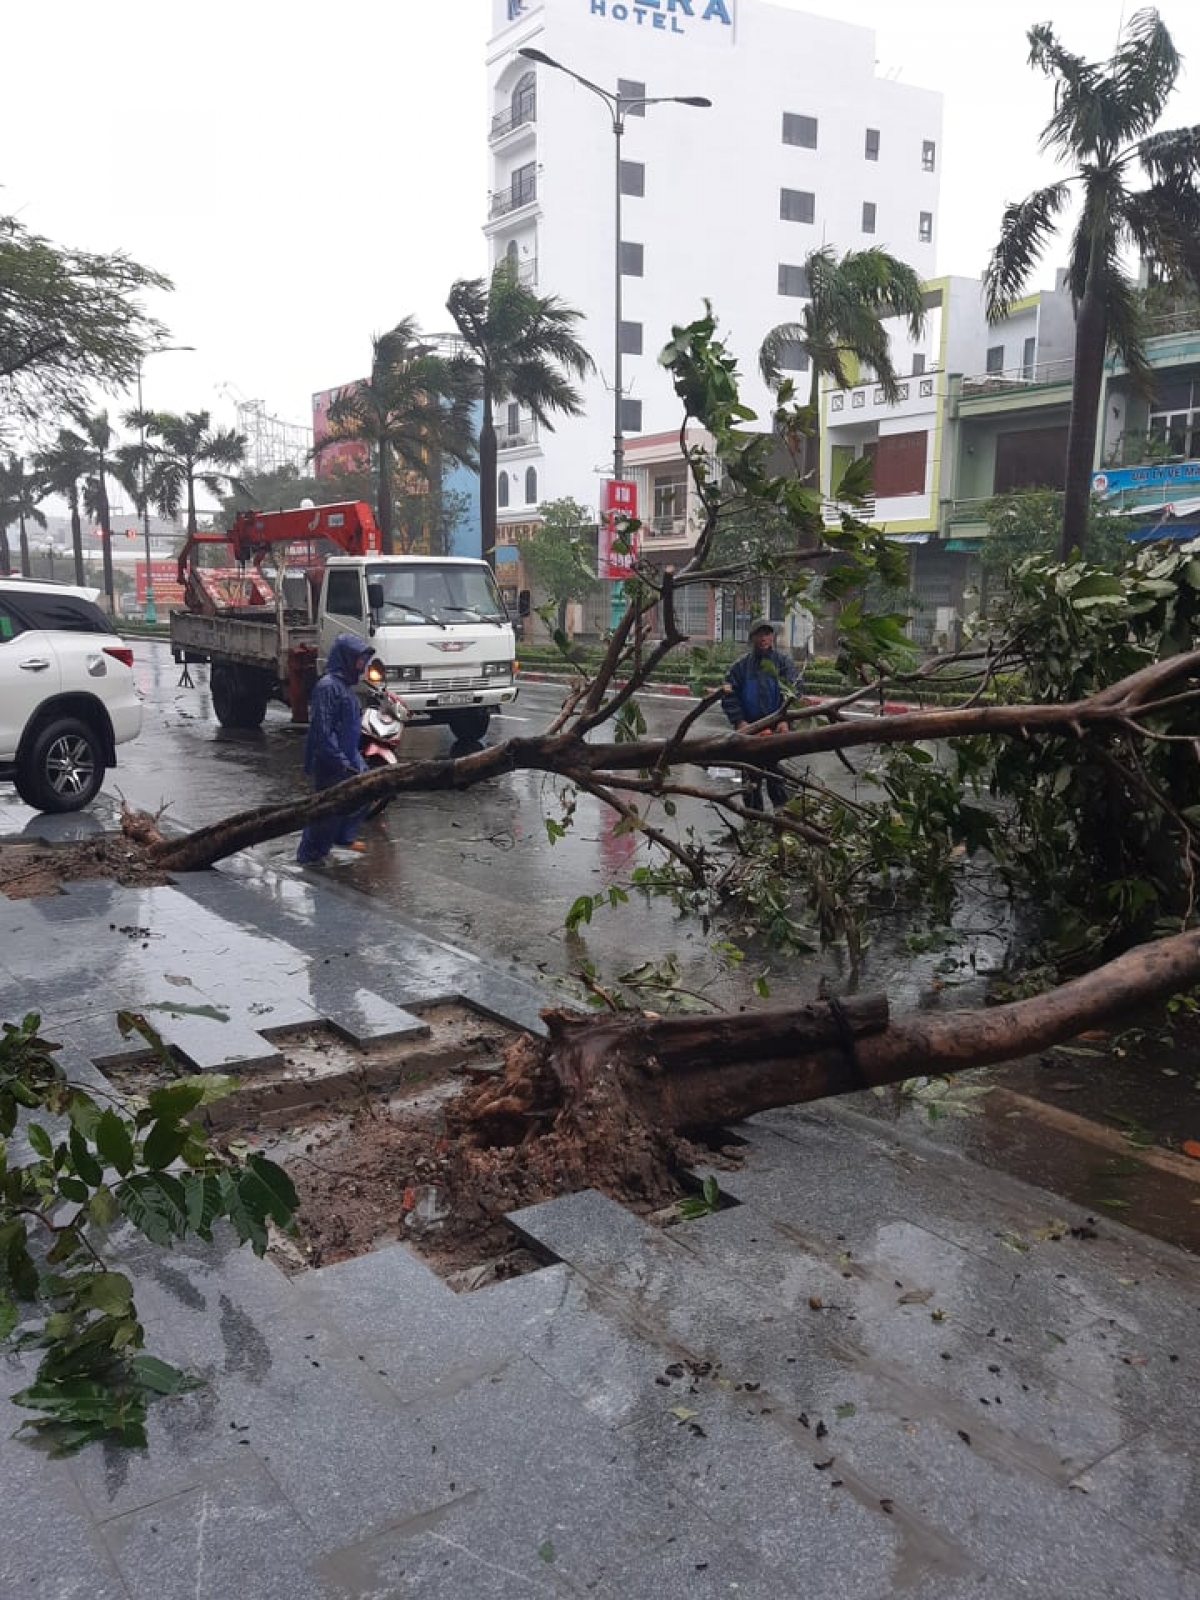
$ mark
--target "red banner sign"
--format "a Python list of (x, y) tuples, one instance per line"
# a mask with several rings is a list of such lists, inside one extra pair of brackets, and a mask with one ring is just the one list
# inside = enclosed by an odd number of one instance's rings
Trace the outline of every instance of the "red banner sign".
[[(637, 554), (637, 533), (629, 529), (629, 522), (637, 520), (637, 495), (635, 482), (626, 480), (604, 480), (602, 486), (598, 562), (598, 577), (614, 581), (622, 581), (631, 575)], [(614, 549), (614, 543), (629, 547)]]

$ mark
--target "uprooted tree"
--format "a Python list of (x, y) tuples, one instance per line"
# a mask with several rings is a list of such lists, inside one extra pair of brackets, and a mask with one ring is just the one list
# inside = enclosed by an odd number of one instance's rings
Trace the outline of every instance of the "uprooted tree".
[[(775, 929), (859, 947), (862, 927), (882, 900), (912, 895), (912, 915), (945, 926), (970, 863), (984, 862), (992, 880), (1039, 930), (1025, 957), (1042, 992), (1012, 1008), (940, 1015), (938, 1026), (875, 1018), (869, 1038), (856, 1043), (840, 1008), (820, 1005), (821, 1027), (809, 1042), (761, 1013), (732, 1030), (722, 1018), (685, 1026), (669, 1018), (653, 1033), (631, 1018), (554, 1023), (535, 1052), (567, 1104), (619, 1057), (626, 1095), (636, 1100), (632, 1062), (656, 1080), (649, 1100), (675, 1128), (710, 1122), (712, 1109), (671, 1062), (723, 1064), (722, 1116), (735, 1118), (764, 1103), (747, 1086), (746, 1063), (765, 1063), (771, 1104), (1019, 1055), (1200, 981), (1200, 936), (1193, 934), (1199, 808), (1194, 804), (1200, 717), (1200, 558), (1190, 546), (1142, 548), (1120, 569), (1028, 559), (1009, 576), (1008, 607), (956, 654), (921, 663), (905, 636), (903, 615), (870, 607), (869, 596), (902, 583), (901, 551), (849, 512), (827, 528), (819, 499), (794, 470), (770, 470), (809, 424), (784, 382), (769, 433), (754, 431), (711, 315), (677, 332), (663, 355), (685, 409), (681, 446), (706, 514), (692, 559), (679, 571), (640, 566), (628, 608), (598, 669), (578, 673), (551, 728), (448, 759), (401, 762), (299, 803), (263, 808), (149, 847), (163, 870), (195, 870), (324, 815), (416, 791), (458, 791), (523, 769), (543, 771), (597, 798), (655, 850), (659, 864), (635, 872), (634, 887), (711, 913), (732, 901), (786, 908)], [(837, 607), (844, 691), (816, 704), (797, 696), (778, 731), (713, 734), (696, 731), (719, 690), (690, 707), (668, 739), (646, 739), (637, 696), (661, 662), (684, 643), (674, 605), (686, 585), (737, 582), (766, 573), (791, 606)], [(882, 751), (879, 802), (850, 801), (796, 766), (798, 758), (867, 746)], [(746, 786), (695, 776), (720, 770), (783, 776), (792, 798), (774, 815), (755, 809)], [(675, 826), (679, 798), (703, 798), (718, 819), (710, 833)], [(709, 430), (722, 471), (714, 475), (711, 450), (686, 443), (690, 419)], [(863, 715), (866, 707), (900, 696), (917, 707), (902, 715)], [(1065, 992), (1055, 982), (1100, 966), (1106, 977)], [(545, 1084), (529, 1093), (523, 1114), (546, 1102)], [(868, 489), (847, 476), (843, 498)], [(503, 1092), (515, 1107), (524, 1091)]]
[[(708, 428), (722, 472), (713, 476), (710, 453), (681, 444), (707, 516), (691, 562), (677, 573), (640, 565), (627, 611), (598, 670), (578, 673), (551, 728), (451, 759), (401, 762), (296, 804), (261, 808), (170, 840), (139, 818), (145, 858), (165, 872), (203, 868), (320, 816), (419, 791), (454, 792), (525, 769), (557, 775), (568, 794), (557, 833), (571, 826), (571, 788), (593, 795), (653, 848), (656, 865), (636, 869), (631, 889), (667, 895), (714, 918), (737, 902), (768, 917), (779, 939), (841, 940), (856, 954), (862, 929), (885, 901), (944, 926), (976, 861), (1037, 932), (1024, 953), (1026, 996), (995, 1007), (890, 1018), (885, 999), (850, 997), (730, 1016), (658, 1016), (610, 1002), (608, 1015), (548, 1011), (544, 1036), (523, 1035), (508, 1051), (502, 1075), (475, 1083), (448, 1110), (441, 1171), (477, 1207), (519, 1192), (494, 1181), (499, 1170), (519, 1176), (521, 1197), (621, 1165), (625, 1192), (645, 1194), (680, 1153), (677, 1137), (780, 1105), (1016, 1057), (1184, 993), (1200, 984), (1200, 933), (1195, 929), (1200, 709), (1200, 548), (1144, 547), (1120, 569), (1025, 560), (1008, 577), (1008, 607), (955, 655), (920, 663), (906, 641), (903, 616), (867, 602), (902, 581), (897, 547), (849, 514), (828, 530), (816, 494), (768, 459), (801, 444), (808, 419), (782, 385), (770, 436), (748, 431), (732, 364), (707, 317), (678, 334), (664, 355), (688, 416)], [(144, 1355), (129, 1281), (92, 1248), (92, 1229), (118, 1213), (164, 1242), (227, 1215), (256, 1249), (265, 1246), (267, 1221), (285, 1222), (295, 1199), (285, 1175), (259, 1160), (242, 1168), (210, 1150), (193, 1115), (222, 1085), (185, 1079), (133, 1111), (99, 1104), (59, 1079), (32, 1017), (0, 1035), (0, 1141), (24, 1118), (32, 1156), (8, 1164), (0, 1211), (0, 1336), (19, 1327), (27, 1301), (51, 1303), (22, 1337), (45, 1351), (37, 1378), (19, 1398), (42, 1414), (32, 1425), (67, 1450), (104, 1434), (139, 1443), (147, 1395), (187, 1386), (185, 1377)], [(687, 584), (738, 582), (766, 572), (790, 605), (838, 608), (843, 691), (816, 703), (796, 697), (779, 732), (707, 734), (697, 728), (715, 693), (688, 709), (668, 739), (646, 739), (637, 697), (657, 665), (683, 643), (674, 602)], [(878, 802), (846, 799), (797, 764), (802, 756), (867, 747), (881, 751)], [(786, 807), (767, 815), (719, 772), (779, 773), (791, 794)], [(676, 803), (701, 797), (716, 817), (710, 831), (678, 827)], [(901, 696), (918, 707), (902, 715), (863, 716), (864, 707)], [(46, 1235), (44, 1259), (28, 1249), (30, 1218)], [(45, 1111), (66, 1119), (66, 1131), (27, 1124)]]

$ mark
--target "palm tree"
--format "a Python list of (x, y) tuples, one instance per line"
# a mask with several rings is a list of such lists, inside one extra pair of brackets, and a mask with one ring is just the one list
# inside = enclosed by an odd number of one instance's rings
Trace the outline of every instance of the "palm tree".
[(919, 338), (925, 322), (924, 286), (917, 272), (885, 250), (874, 248), (838, 256), (830, 246), (811, 251), (804, 263), (808, 297), (798, 321), (774, 327), (764, 339), (759, 354), (760, 369), (767, 383), (777, 391), (784, 378), (783, 357), (798, 348), (809, 371), (809, 397), (798, 418), (801, 434), (801, 480), (819, 480), (820, 446), (820, 387), (827, 379), (843, 389), (852, 385), (857, 365), (869, 365), (890, 404), (898, 398), (898, 381), (890, 353), (890, 338), (883, 324), (887, 317), (904, 317), (911, 337)]
[[(1130, 247), (1184, 280), (1200, 283), (1200, 126), (1152, 132), (1178, 79), (1180, 59), (1167, 30), (1154, 9), (1136, 12), (1111, 59), (1096, 64), (1064, 50), (1048, 24), (1029, 29), (1030, 62), (1055, 81), (1055, 110), (1041, 133), (1041, 146), (1073, 165), (1072, 174), (1005, 208), (1001, 233), (984, 277), (989, 318), (999, 321), (1022, 292), (1065, 206), (1078, 190), (1082, 206), (1072, 239), (1067, 282), (1076, 310), (1075, 352), (1061, 553), (1064, 560), (1084, 548), (1106, 352), (1111, 347), (1123, 361), (1133, 386), (1144, 394), (1153, 388), (1135, 284), (1121, 260)], [(1139, 168), (1149, 181), (1140, 189), (1131, 188), (1130, 179)]]
[(70, 412), (78, 430), (61, 429), (58, 436), (61, 447), (78, 450), (84, 464), (83, 501), (85, 510), (100, 525), (102, 542), (103, 583), (110, 610), (115, 613), (115, 595), (113, 571), (111, 509), (107, 488), (107, 479), (111, 475), (124, 482), (124, 474), (119, 461), (116, 439), (106, 409), (92, 414), (81, 407)]
[(82, 535), (81, 486), (89, 471), (90, 457), (84, 441), (66, 429), (59, 429), (55, 444), (40, 452), (34, 459), (35, 468), (42, 476), (49, 492), (60, 494), (69, 503), (76, 584), (83, 585), (86, 581)]
[(470, 420), (473, 401), (473, 375), (465, 362), (444, 356), (422, 335), (415, 319), (408, 316), (387, 333), (373, 339), (371, 377), (341, 390), (329, 406), (330, 441), (356, 440), (369, 445), (377, 468), (377, 517), (384, 554), (394, 553), (395, 527), (396, 467), (401, 469), (406, 479), (425, 485), (432, 496), (440, 494), (443, 457), (475, 466)]
[(479, 437), (480, 507), (482, 544), (485, 557), (494, 558), (497, 497), (497, 449), (493, 409), (507, 398), (527, 408), (538, 424), (552, 430), (551, 414), (581, 415), (583, 399), (566, 374), (583, 379), (595, 368), (592, 358), (578, 341), (573, 330), (583, 315), (554, 296), (539, 296), (519, 281), (516, 264), (506, 258), (496, 265), (489, 284), (482, 279), (458, 280), (453, 285), (446, 305), (476, 365), (483, 406)]
[(26, 578), (32, 576), (27, 526), (30, 521), (45, 529), (48, 521), (37, 505), (46, 493), (45, 483), (27, 471), (24, 459), (13, 454), (0, 469), (0, 560), (6, 573), (11, 567), (11, 553), (7, 537), (7, 527), (15, 520), (19, 529), (20, 565), (21, 575)]
[(146, 502), (154, 504), (161, 514), (174, 520), (184, 511), (188, 535), (197, 532), (196, 487), (201, 486), (216, 498), (234, 482), (231, 470), (246, 460), (247, 436), (232, 429), (213, 429), (208, 411), (181, 414), (133, 410), (124, 417), (125, 425), (140, 431), (143, 441), (121, 448), (118, 464), (120, 477), (142, 511)]

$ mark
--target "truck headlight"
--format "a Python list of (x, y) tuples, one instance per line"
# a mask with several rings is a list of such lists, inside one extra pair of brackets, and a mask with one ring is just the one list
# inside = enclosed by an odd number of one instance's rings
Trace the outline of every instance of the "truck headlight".
[(494, 661), (482, 663), (482, 676), (486, 678), (495, 677), (506, 677), (511, 675), (512, 665), (511, 661)]

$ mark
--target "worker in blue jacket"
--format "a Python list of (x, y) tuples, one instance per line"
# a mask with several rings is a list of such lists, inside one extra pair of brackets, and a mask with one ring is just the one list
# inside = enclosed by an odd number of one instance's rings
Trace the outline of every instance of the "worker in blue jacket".
[[(351, 633), (341, 633), (333, 642), (324, 671), (313, 690), (303, 757), (305, 770), (318, 793), (366, 769), (360, 752), (361, 708), (354, 689), (375, 651), (363, 639)], [(302, 833), (295, 860), (302, 865), (313, 865), (325, 860), (334, 846), (358, 851), (364, 848), (356, 838), (360, 812), (323, 818), (308, 824)]]
[[(776, 728), (786, 729), (783, 712), (800, 687), (800, 675), (793, 658), (776, 648), (776, 624), (766, 618), (758, 618), (752, 623), (749, 634), (749, 650), (731, 665), (723, 684), (721, 708), (736, 731), (776, 714), (777, 721), (761, 731), (769, 733)], [(787, 800), (786, 784), (777, 774), (773, 773), (766, 778), (767, 791), (773, 806), (780, 808)], [(748, 799), (755, 808), (762, 808), (761, 780), (751, 780)]]

